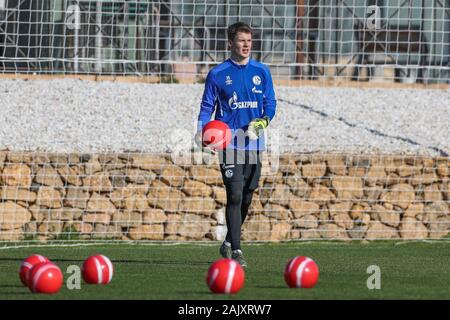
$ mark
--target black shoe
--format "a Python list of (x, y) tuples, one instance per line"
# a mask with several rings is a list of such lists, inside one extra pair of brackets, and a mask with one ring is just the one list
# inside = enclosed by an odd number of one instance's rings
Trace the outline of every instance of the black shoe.
[(226, 258), (231, 259), (232, 257), (232, 253), (231, 246), (228, 246), (223, 243), (222, 244), (220, 247), (220, 253), (223, 258)]
[(233, 250), (232, 253), (232, 259), (236, 261), (243, 267), (247, 267), (247, 264), (244, 258), (242, 251), (238, 249), (239, 250)]

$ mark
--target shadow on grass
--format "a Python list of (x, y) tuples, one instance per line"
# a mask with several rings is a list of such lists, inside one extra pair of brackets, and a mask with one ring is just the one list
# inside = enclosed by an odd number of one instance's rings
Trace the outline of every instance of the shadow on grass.
[[(11, 262), (17, 262), (20, 266), (20, 263), (24, 260), (19, 258), (18, 258), (2, 257), (4, 258), (0, 258), (0, 261)], [(67, 259), (53, 259), (52, 257), (51, 261), (56, 262), (81, 262), (81, 263), (85, 260)]]
[[(121, 259), (119, 260), (115, 259), (111, 259), (112, 263), (137, 264), (160, 265), (179, 265), (184, 266), (188, 265), (199, 266), (211, 265), (214, 261), (196, 261), (188, 260), (184, 261), (176, 260), (139, 260)], [(84, 259), (79, 259), (51, 258), (50, 260), (54, 262), (61, 263), (69, 263), (82, 264), (84, 261)], [(11, 262), (17, 262), (20, 266), (20, 263), (24, 260), (16, 258), (4, 257), (0, 259), (0, 261)]]
[(183, 266), (192, 265), (209, 265), (214, 262), (212, 261), (194, 261), (190, 260), (186, 261), (174, 260), (112, 260), (113, 263), (139, 263), (143, 264), (162, 265), (179, 265)]
[(173, 291), (173, 293), (186, 295), (189, 296), (195, 295), (206, 296), (212, 296), (212, 293), (207, 291), (195, 291), (189, 290), (191, 291)]
[[(0, 285), (0, 299), (2, 299), (2, 296), (6, 296), (23, 295), (28, 295), (31, 293), (30, 292), (25, 286), (21, 285), (16, 285), (2, 284), (4, 285)], [(13, 291), (10, 289), (18, 289), (14, 291)]]
[(0, 258), (0, 261), (13, 262), (17, 262), (19, 263), (23, 261), (23, 259), (17, 258), (3, 257), (5, 258)]
[[(82, 259), (70, 259), (60, 258), (62, 259), (56, 258), (52, 258), (50, 259), (52, 262), (67, 263), (74, 263), (81, 264), (86, 260)], [(132, 260), (110, 260), (114, 263), (138, 263), (136, 264), (143, 263), (152, 263), (152, 261), (148, 261)], [(12, 261), (12, 259), (1, 259), (0, 257), (0, 261), (3, 260), (8, 261), (8, 260)], [(16, 260), (20, 262), (23, 260)]]
[[(28, 295), (28, 297), (31, 293), (29, 291), (27, 292), (15, 292), (1, 291), (0, 289), (0, 301), (2, 298), (2, 296), (15, 296), (19, 295), (23, 296)], [(11, 297), (6, 297), (9, 298)]]
[(280, 286), (254, 286), (255, 288), (264, 289), (285, 289), (288, 287), (286, 286), (278, 285)]
[(21, 285), (0, 285), (0, 289), (5, 288), (25, 288), (25, 286)]
[[(144, 264), (165, 265), (180, 265), (184, 266), (189, 265), (208, 265), (214, 262), (212, 261), (196, 261), (188, 260), (190, 261), (170, 260), (136, 260), (122, 259), (118, 260), (116, 259), (112, 259), (111, 262), (114, 263), (121, 263), (140, 264)], [(54, 261), (69, 262), (84, 262), (84, 260), (59, 259), (55, 259)]]

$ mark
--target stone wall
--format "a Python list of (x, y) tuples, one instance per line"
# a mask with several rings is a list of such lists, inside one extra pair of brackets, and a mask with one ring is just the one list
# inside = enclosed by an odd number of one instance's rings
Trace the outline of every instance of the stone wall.
[[(221, 240), (226, 231), (224, 212), (226, 196), (217, 162), (193, 164), (198, 155), (173, 162), (170, 155), (129, 153), (117, 154), (76, 154), (22, 153), (2, 151), (0, 155), (0, 241), (75, 239), (169, 240)], [(255, 193), (249, 216), (243, 228), (243, 239), (277, 241), (287, 239), (410, 239), (441, 238), (448, 235), (450, 228), (450, 159), (409, 156), (372, 156), (327, 154), (283, 154), (278, 162), (265, 159), (259, 188)]]

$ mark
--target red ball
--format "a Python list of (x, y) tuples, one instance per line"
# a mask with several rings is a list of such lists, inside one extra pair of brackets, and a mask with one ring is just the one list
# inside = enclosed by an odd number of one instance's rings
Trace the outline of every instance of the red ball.
[(319, 274), (319, 270), (317, 264), (310, 258), (303, 256), (297, 256), (289, 261), (286, 266), (284, 272), (284, 278), (287, 284), (291, 288), (310, 288), (314, 287), (318, 280)]
[(225, 149), (230, 142), (232, 138), (232, 134), (230, 129), (228, 125), (220, 120), (214, 120), (209, 122), (203, 127), (202, 134), (202, 143), (204, 147), (208, 147), (214, 150), (221, 150)]
[(93, 255), (86, 259), (83, 264), (82, 269), (82, 275), (85, 282), (89, 284), (108, 284), (112, 280), (113, 272), (114, 274), (113, 266), (109, 258), (103, 255)]
[(213, 293), (219, 293), (234, 294), (239, 292), (243, 286), (245, 281), (245, 274), (243, 269), (239, 263), (231, 259), (223, 258), (214, 262), (210, 267), (207, 273), (206, 281), (208, 286)]
[(31, 269), (36, 265), (40, 263), (50, 262), (50, 261), (47, 257), (40, 255), (36, 254), (30, 256), (23, 260), (20, 266), (19, 274), (20, 278), (21, 281), (24, 286), (28, 286), (28, 283)]
[(40, 263), (34, 266), (31, 271), (30, 276), (28, 287), (33, 292), (38, 293), (53, 294), (58, 292), (61, 288), (63, 284), (63, 274), (58, 266), (51, 262), (43, 262), (45, 263)]

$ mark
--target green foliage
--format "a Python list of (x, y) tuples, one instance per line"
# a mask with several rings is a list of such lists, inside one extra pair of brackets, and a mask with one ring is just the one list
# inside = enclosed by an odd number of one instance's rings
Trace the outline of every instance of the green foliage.
[(25, 241), (33, 241), (37, 240), (38, 235), (37, 233), (33, 233), (31, 234), (26, 234), (23, 238), (22, 240)]
[(196, 83), (203, 84), (206, 82), (206, 78), (202, 76), (198, 76), (200, 77), (197, 77)]
[(169, 84), (175, 83), (179, 83), (179, 81), (175, 76), (171, 75), (164, 75), (160, 77), (160, 83), (171, 83)]
[(73, 225), (69, 225), (64, 228), (60, 234), (59, 233), (55, 240), (57, 241), (72, 240), (78, 240), (80, 239), (80, 235), (78, 231), (75, 229)]

